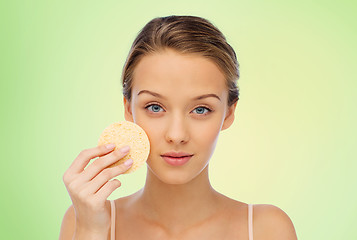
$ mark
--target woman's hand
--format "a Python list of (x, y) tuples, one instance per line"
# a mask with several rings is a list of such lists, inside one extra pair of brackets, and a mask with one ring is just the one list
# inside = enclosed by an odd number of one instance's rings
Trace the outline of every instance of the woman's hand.
[[(76, 228), (76, 233), (83, 232), (96, 234), (100, 234), (104, 234), (108, 233), (110, 226), (110, 208), (108, 204), (107, 199), (111, 193), (121, 185), (120, 181), (116, 179), (109, 181), (110, 179), (123, 173), (129, 169), (132, 164), (131, 158), (117, 167), (105, 168), (116, 162), (125, 156), (129, 151), (129, 147), (120, 149), (113, 151), (115, 145), (103, 145), (97, 147), (84, 150), (80, 153), (63, 175), (63, 181), (71, 198), (75, 212)], [(97, 157), (96, 159), (85, 169), (89, 161)]]

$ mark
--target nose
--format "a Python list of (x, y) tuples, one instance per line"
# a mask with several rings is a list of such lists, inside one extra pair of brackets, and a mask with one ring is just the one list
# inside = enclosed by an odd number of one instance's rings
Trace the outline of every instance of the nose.
[(165, 137), (167, 142), (175, 144), (183, 144), (189, 141), (189, 136), (188, 131), (184, 118), (176, 115), (171, 117), (168, 122)]

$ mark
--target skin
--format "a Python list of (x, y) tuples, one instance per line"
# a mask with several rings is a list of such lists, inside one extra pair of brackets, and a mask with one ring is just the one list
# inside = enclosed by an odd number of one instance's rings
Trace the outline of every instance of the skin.
[[(172, 50), (166, 50), (143, 57), (135, 69), (131, 102), (124, 98), (125, 114), (125, 119), (136, 123), (142, 127), (148, 135), (151, 145), (150, 154), (147, 161), (147, 176), (144, 188), (133, 194), (115, 201), (116, 209), (116, 239), (167, 239), (171, 240), (210, 239), (248, 239), (248, 215), (247, 204), (229, 198), (215, 191), (210, 184), (208, 173), (209, 161), (214, 151), (220, 131), (224, 130), (230, 127), (234, 120), (234, 114), (237, 104), (227, 106), (228, 93), (223, 73), (212, 61), (199, 55), (189, 54), (182, 55)], [(272, 205), (255, 204), (253, 213), (254, 239), (285, 239), (292, 240), (297, 239), (293, 224), (288, 216), (280, 209)], [(189, 162), (181, 166), (172, 166), (167, 164), (160, 155), (170, 151), (182, 151), (193, 155)], [(73, 236), (73, 227), (76, 217), (75, 211), (70, 206), (64, 218), (61, 231), (63, 236)], [(110, 210), (108, 200), (105, 204), (106, 213)], [(203, 95), (207, 97), (193, 100)]]

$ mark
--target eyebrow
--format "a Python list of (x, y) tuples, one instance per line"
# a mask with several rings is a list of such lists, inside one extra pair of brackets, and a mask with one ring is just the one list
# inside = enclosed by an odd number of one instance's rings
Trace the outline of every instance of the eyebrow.
[[(139, 95), (145, 93), (146, 93), (159, 98), (165, 99), (167, 98), (158, 93), (147, 90), (142, 90), (136, 95)], [(198, 96), (192, 99), (194, 100), (198, 100), (210, 97), (212, 97), (217, 98), (220, 102), (221, 100), (216, 94), (210, 93), (211, 94), (206, 94)]]

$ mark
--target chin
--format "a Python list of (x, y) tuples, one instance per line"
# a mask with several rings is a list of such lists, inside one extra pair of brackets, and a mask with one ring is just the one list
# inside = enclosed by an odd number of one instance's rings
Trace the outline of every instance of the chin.
[(202, 173), (203, 168), (199, 170), (194, 171), (193, 169), (173, 169), (169, 170), (165, 169), (159, 169), (151, 168), (148, 164), (148, 175), (149, 173), (158, 179), (162, 182), (166, 184), (179, 185), (190, 183), (190, 182)]

